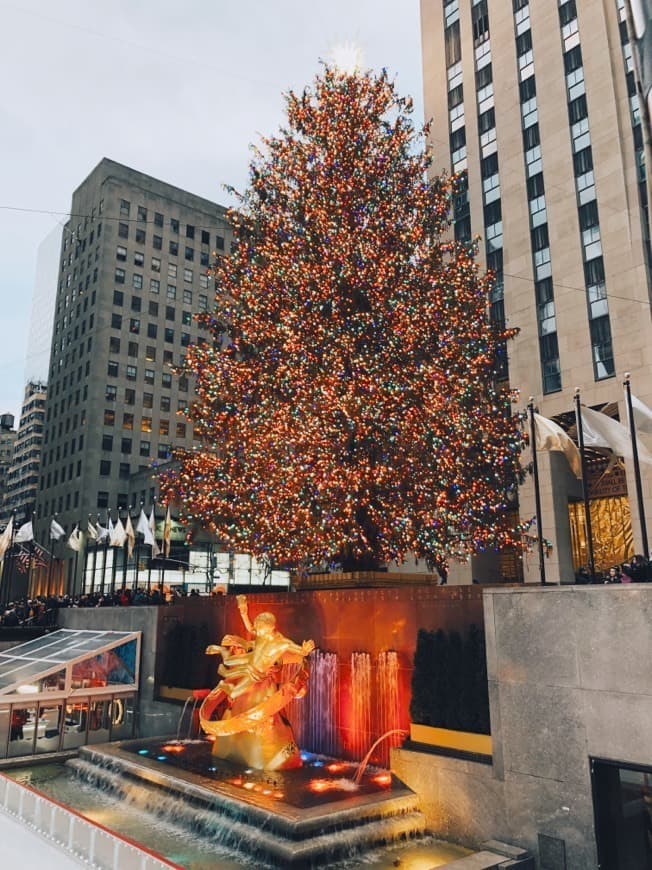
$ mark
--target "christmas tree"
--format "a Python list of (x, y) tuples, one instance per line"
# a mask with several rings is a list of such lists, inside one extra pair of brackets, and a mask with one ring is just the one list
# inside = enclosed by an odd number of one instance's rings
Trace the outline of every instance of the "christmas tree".
[(187, 521), (202, 523), (233, 549), (267, 557), (277, 564), (308, 565), (339, 558), (346, 566), (371, 567), (417, 554), (443, 570), (450, 553), (458, 556), (514, 543), (516, 532), (505, 522), (506, 495), (516, 482), (522, 437), (509, 409), (510, 396), (495, 387), (496, 348), (512, 333), (489, 326), (486, 304), (492, 278), (479, 271), (473, 247), (451, 241), (449, 214), (456, 177), (427, 177), (432, 158), (426, 146), (427, 128), (414, 128), (411, 101), (398, 95), (387, 74), (347, 73), (326, 65), (309, 90), (287, 96), (287, 126), (256, 151), (250, 170), (250, 186), (231, 215), (237, 240), (233, 253), (215, 264), (216, 299), (214, 309), (198, 317), (211, 338), (189, 349), (185, 367), (197, 380), (195, 401), (186, 411), (201, 447), (181, 454), (169, 488)]

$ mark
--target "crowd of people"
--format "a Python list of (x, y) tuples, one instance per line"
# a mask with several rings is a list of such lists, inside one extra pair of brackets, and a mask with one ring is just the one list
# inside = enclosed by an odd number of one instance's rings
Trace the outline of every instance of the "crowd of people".
[(86, 593), (73, 596), (69, 595), (54, 595), (40, 596), (30, 599), (24, 598), (10, 602), (3, 607), (0, 616), (0, 625), (7, 627), (30, 626), (54, 626), (57, 621), (56, 615), (59, 608), (79, 608), (146, 606), (159, 606), (177, 603), (185, 598), (198, 596), (199, 592), (195, 590), (189, 591), (173, 588), (164, 592), (157, 587), (149, 590), (142, 588), (135, 589), (123, 588), (113, 591)]
[(582, 585), (591, 584), (616, 584), (638, 582), (652, 582), (652, 562), (641, 555), (634, 555), (630, 561), (615, 565), (604, 571), (596, 572), (592, 577), (588, 568), (584, 566), (580, 567), (575, 576), (575, 582)]

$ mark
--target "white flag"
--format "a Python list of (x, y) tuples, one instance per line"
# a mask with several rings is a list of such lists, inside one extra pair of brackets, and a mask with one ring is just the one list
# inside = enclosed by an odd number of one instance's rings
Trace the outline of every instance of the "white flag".
[(149, 525), (151, 533), (152, 542), (151, 543), (152, 550), (151, 555), (152, 558), (157, 558), (161, 551), (157, 543), (156, 538), (156, 526), (155, 509), (153, 506), (150, 514), (149, 521)]
[(171, 519), (170, 509), (168, 504), (167, 508), (163, 532), (163, 551), (165, 558), (168, 558), (170, 553), (171, 533), (172, 524)]
[(110, 541), (110, 546), (123, 547), (126, 540), (126, 534), (125, 529), (119, 517), (117, 523), (113, 527), (111, 532)]
[(65, 531), (63, 527), (59, 524), (54, 517), (51, 521), (49, 535), (50, 539), (57, 541), (65, 536)]
[(99, 537), (99, 526), (96, 528), (89, 518), (87, 526), (87, 533), (88, 537), (92, 540), (97, 541)]
[(571, 468), (576, 477), (582, 478), (581, 460), (578, 448), (563, 428), (551, 420), (536, 413), (534, 415), (536, 439), (536, 450), (541, 451), (555, 451), (564, 453)]
[(136, 529), (137, 532), (143, 535), (145, 545), (154, 546), (156, 543), (147, 517), (142, 507), (141, 510)]
[(102, 526), (98, 518), (98, 522), (96, 527), (97, 535), (97, 542), (101, 543), (105, 541), (109, 538), (109, 529)]
[(135, 535), (132, 523), (130, 514), (128, 514), (127, 519), (125, 525), (125, 534), (127, 542), (128, 548), (128, 556), (131, 557), (133, 553), (135, 545)]
[(14, 539), (14, 543), (25, 543), (34, 540), (32, 520), (20, 526)]
[(631, 399), (635, 426), (638, 431), (648, 433), (652, 433), (652, 410), (640, 400), (632, 394)]
[(67, 546), (74, 551), (78, 553), (81, 548), (82, 542), (82, 535), (80, 530), (78, 524), (76, 524), (67, 541)]
[[(621, 423), (604, 414), (583, 406), (581, 410), (584, 441), (586, 447), (605, 447), (612, 450), (615, 454), (631, 461), (633, 457), (630, 433)], [(643, 444), (637, 444), (639, 462), (652, 465), (652, 455)]]
[(0, 561), (2, 561), (7, 550), (11, 546), (13, 530), (13, 517), (10, 518), (5, 529), (0, 536)]

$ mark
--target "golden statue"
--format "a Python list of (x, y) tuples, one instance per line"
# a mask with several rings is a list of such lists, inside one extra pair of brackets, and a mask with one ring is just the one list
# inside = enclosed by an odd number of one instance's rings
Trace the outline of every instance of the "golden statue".
[[(226, 635), (219, 645), (209, 645), (206, 654), (219, 654), (223, 657), (217, 673), (223, 678), (202, 703), (199, 715), (203, 730), (214, 738), (213, 755), (254, 768), (269, 770), (286, 769), (301, 766), (300, 754), (289, 723), (282, 711), (290, 701), (305, 694), (308, 672), (305, 660), (315, 647), (313, 640), (306, 640), (299, 646), (276, 629), (276, 619), (271, 612), (260, 613), (251, 624), (246, 596), (237, 595), (238, 607), (245, 629), (254, 639), (247, 639), (234, 635)], [(300, 663), (301, 667), (292, 679), (280, 684), (282, 664)], [(213, 718), (219, 708), (224, 708), (220, 719)]]

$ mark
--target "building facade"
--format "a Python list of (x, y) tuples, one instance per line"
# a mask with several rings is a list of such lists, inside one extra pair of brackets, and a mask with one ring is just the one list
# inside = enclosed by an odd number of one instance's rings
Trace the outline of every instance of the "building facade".
[(15, 442), (12, 463), (7, 475), (5, 508), (16, 515), (16, 522), (25, 522), (30, 519), (35, 509), (39, 483), (40, 464), (45, 420), (45, 406), (48, 386), (40, 382), (30, 382), (26, 385), (19, 424)]
[[(541, 0), (421, 0), (426, 117), (434, 118), (431, 135), (436, 167), (447, 163), (460, 177), (460, 191), (454, 203), (455, 236), (462, 241), (480, 235), (480, 262), (497, 274), (491, 301), (491, 319), (520, 330), (499, 362), (499, 371), (521, 395), (520, 411), (532, 395), (541, 414), (571, 426), (575, 388), (580, 387), (582, 402), (626, 421), (622, 384), (625, 373), (630, 372), (633, 393), (652, 406), (652, 334), (650, 316), (649, 247), (643, 129), (624, 0)], [(549, 579), (567, 581), (586, 559), (586, 537), (580, 504), (582, 491), (561, 454), (540, 454), (543, 536), (553, 545), (547, 568)], [(643, 549), (631, 464), (604, 495), (604, 465), (596, 456), (589, 491), (597, 562)], [(530, 477), (520, 491), (520, 517), (527, 520), (535, 514), (533, 484)], [(644, 504), (652, 517), (652, 476), (648, 468), (643, 480)], [(535, 556), (524, 561), (525, 580), (539, 580)], [(618, 536), (626, 542), (618, 551), (608, 549)]]
[(9, 472), (13, 458), (13, 454), (14, 444), (17, 436), (17, 432), (14, 428), (14, 416), (11, 414), (4, 414), (0, 416), (0, 522), (4, 525), (8, 520), (10, 513), (6, 505), (7, 487), (7, 476)]
[(44, 535), (54, 513), (67, 531), (77, 522), (83, 529), (89, 515), (106, 520), (109, 513), (129, 507), (130, 477), (169, 459), (173, 446), (193, 447), (193, 431), (181, 413), (193, 396), (193, 382), (172, 370), (181, 363), (187, 346), (201, 340), (193, 314), (206, 309), (215, 293), (207, 270), (215, 257), (228, 253), (233, 239), (224, 207), (104, 158), (72, 195), (71, 218), (63, 229), (49, 376), (42, 468), (38, 496), (38, 514)]

